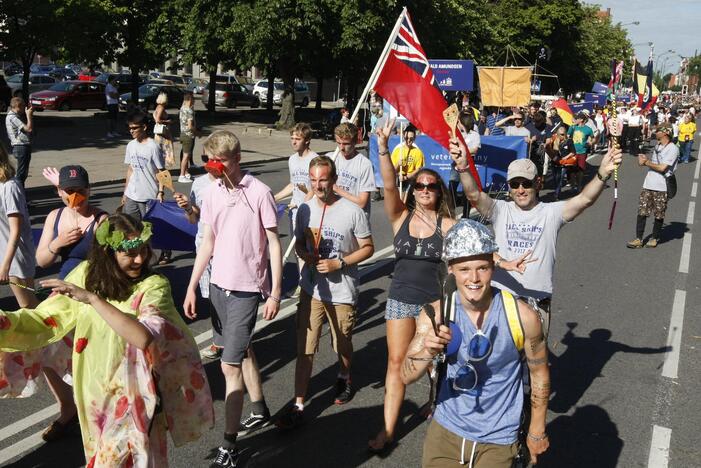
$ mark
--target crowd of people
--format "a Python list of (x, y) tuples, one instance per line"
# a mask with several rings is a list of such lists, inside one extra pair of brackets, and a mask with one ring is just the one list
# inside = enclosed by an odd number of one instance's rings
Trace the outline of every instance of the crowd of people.
[[(544, 111), (536, 103), (505, 116), (499, 109), (463, 109), (458, 120), (465, 139), (451, 138), (452, 173), (448, 183), (425, 164), (423, 152), (415, 144), (416, 128), (402, 128), (402, 143), (391, 150), (388, 139), (396, 131), (393, 119), (379, 118), (374, 122), (386, 218), (392, 230), (395, 261), (385, 307), (387, 354), (383, 423), (368, 444), (369, 452), (386, 455), (395, 447), (406, 386), (426, 376), (431, 388), (420, 414), (431, 420), (424, 444), (422, 466), (508, 467), (527, 450), (533, 463), (547, 449), (546, 414), (550, 388), (547, 341), (550, 325), (558, 232), (596, 202), (628, 148), (648, 171), (640, 198), (635, 238), (627, 247), (657, 246), (669, 196), (669, 179), (678, 163), (688, 162), (695, 132), (693, 107), (676, 118), (661, 105), (653, 123), (634, 109), (619, 109), (616, 122), (602, 109), (579, 113), (568, 128), (556, 112)], [(168, 279), (151, 266), (170, 262), (169, 250), (154, 259), (151, 224), (144, 220), (149, 200), (164, 200), (164, 171), (175, 164), (170, 118), (161, 99), (153, 115), (156, 128), (150, 129), (148, 114), (136, 111), (126, 117), (132, 139), (125, 148), (126, 181), (120, 208), (112, 215), (91, 204), (88, 170), (76, 165), (45, 169), (44, 175), (55, 187), (63, 206), (48, 213), (38, 246), (34, 247), (23, 185), (31, 156), (32, 110), (15, 97), (5, 122), (18, 168), (11, 164), (8, 151), (0, 150), (0, 283), (10, 285), (20, 308), (0, 315), (0, 397), (26, 397), (35, 392), (39, 375), (43, 373), (59, 404), (60, 415), (43, 434), (45, 441), (57, 440), (79, 423), (88, 467), (167, 466), (166, 431), (177, 446), (193, 440), (214, 426), (214, 414), (210, 389), (194, 339), (174, 303)], [(182, 149), (179, 182), (192, 184), (190, 194), (173, 193), (184, 218), (197, 225), (196, 256), (182, 307), (185, 317), (195, 321), (204, 302), (212, 319), (213, 344), (201, 357), (219, 360), (225, 383), (224, 430), (212, 467), (236, 467), (241, 453), (239, 437), (274, 423), (282, 431), (294, 430), (304, 423), (308, 388), (325, 321), (338, 362), (332, 403), (343, 406), (353, 400), (353, 334), (359, 307), (359, 265), (376, 251), (370, 223), (371, 196), (377, 188), (372, 163), (357, 148), (358, 127), (346, 120), (335, 128), (336, 151), (321, 156), (311, 149), (312, 129), (304, 123), (290, 129), (289, 183), (276, 192), (241, 167), (241, 142), (231, 131), (215, 131), (203, 141), (206, 174), (193, 179), (189, 173), (195, 138), (200, 135), (189, 95), (179, 113)], [(283, 254), (279, 238), (277, 202), (289, 199), (288, 214), (298, 268), (295, 369), (291, 403), (274, 419), (267, 404), (253, 344), (259, 306), (264, 320), (273, 320), (279, 312), (282, 290)], [(530, 157), (509, 163), (506, 179), (509, 202), (482, 191), (468, 168), (468, 156), (480, 152), (480, 136), (502, 134), (527, 139)], [(59, 277), (34, 284), (35, 267), (60, 263)], [(585, 183), (588, 155), (599, 149), (605, 151), (593, 177)], [(640, 142), (653, 130), (657, 144), (649, 158), (639, 150)], [(538, 196), (552, 174), (555, 202), (542, 202)], [(643, 242), (646, 218), (654, 215), (653, 236)], [(492, 228), (468, 218), (471, 205)], [(573, 186), (572, 197), (558, 200), (566, 180)], [(463, 217), (455, 217), (455, 202), (462, 199)], [(244, 416), (244, 391), (249, 394), (250, 412)], [(606, 143), (613, 136), (621, 145)]]

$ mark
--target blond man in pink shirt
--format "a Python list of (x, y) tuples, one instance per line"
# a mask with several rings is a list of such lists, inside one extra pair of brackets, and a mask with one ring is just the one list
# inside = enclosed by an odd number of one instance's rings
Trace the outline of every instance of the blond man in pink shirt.
[[(279, 311), (282, 276), (282, 255), (278, 236), (276, 205), (270, 188), (240, 168), (240, 142), (232, 132), (216, 131), (204, 143), (204, 150), (209, 159), (205, 168), (218, 179), (203, 191), (200, 220), (203, 224), (203, 239), (194, 264), (184, 303), (185, 316), (195, 319), (196, 287), (211, 258), (210, 299), (212, 303), (216, 333), (220, 333), (224, 346), (220, 365), (226, 381), (224, 440), (211, 467), (235, 467), (240, 453), (236, 448), (236, 436), (266, 426), (270, 420), (270, 414), (263, 396), (260, 374), (251, 345), (251, 341), (260, 300), (264, 300), (263, 315), (266, 320), (272, 320)], [(251, 415), (242, 420), (244, 384), (250, 396), (252, 409)], [(272, 286), (267, 278), (270, 267)]]

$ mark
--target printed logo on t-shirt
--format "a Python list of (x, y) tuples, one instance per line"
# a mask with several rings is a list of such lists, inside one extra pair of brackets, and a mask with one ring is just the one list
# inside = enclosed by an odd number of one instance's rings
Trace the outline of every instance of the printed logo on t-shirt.
[(520, 255), (525, 253), (529, 250), (533, 250), (533, 248), (540, 238), (543, 232), (543, 225), (534, 225), (527, 223), (508, 223), (506, 226), (506, 238), (510, 251)]
[(340, 249), (345, 239), (345, 235), (328, 226), (323, 226), (321, 229), (321, 239), (318, 239), (319, 233), (319, 228), (306, 227), (305, 231), (305, 235), (308, 245), (314, 246), (318, 244), (318, 257), (324, 259), (338, 258)]
[(347, 192), (355, 193), (353, 189), (354, 188), (358, 187), (359, 178), (350, 172), (344, 169), (340, 169), (338, 173), (337, 185)]

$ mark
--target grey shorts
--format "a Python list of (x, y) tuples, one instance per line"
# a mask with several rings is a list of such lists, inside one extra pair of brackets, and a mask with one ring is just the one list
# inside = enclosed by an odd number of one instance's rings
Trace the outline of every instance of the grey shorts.
[(222, 337), (220, 342), (223, 346), (221, 362), (228, 364), (240, 365), (247, 354), (247, 350), (250, 344), (257, 317), (258, 305), (261, 297), (260, 293), (235, 291), (227, 291), (214, 284), (210, 284), (210, 300), (213, 306), (212, 312), (215, 337), (215, 343), (217, 343), (217, 333)]
[(142, 202), (136, 201), (126, 197), (125, 203), (122, 209), (122, 213), (133, 217), (141, 221), (147, 212), (148, 204), (147, 202)]
[(387, 298), (386, 305), (385, 320), (391, 320), (409, 318), (416, 318), (418, 317), (423, 306), (422, 304), (412, 304), (404, 303), (393, 299)]

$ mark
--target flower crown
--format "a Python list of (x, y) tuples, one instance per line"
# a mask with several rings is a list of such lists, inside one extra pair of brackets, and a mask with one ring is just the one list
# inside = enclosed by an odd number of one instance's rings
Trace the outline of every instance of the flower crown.
[(152, 224), (149, 222), (143, 222), (143, 228), (139, 237), (132, 239), (127, 239), (123, 231), (115, 229), (110, 231), (111, 224), (108, 220), (99, 225), (95, 233), (96, 239), (99, 245), (105, 246), (106, 245), (110, 247), (114, 250), (125, 251), (135, 249), (140, 247), (149, 240), (152, 235)]

